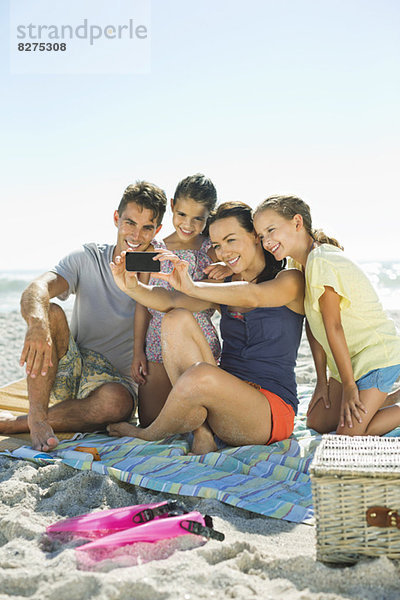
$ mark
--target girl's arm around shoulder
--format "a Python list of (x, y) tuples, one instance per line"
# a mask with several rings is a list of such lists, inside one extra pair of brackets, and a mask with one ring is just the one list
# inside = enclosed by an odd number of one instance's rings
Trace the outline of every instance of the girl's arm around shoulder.
[(204, 276), (203, 281), (208, 281), (214, 283), (220, 283), (233, 274), (233, 271), (224, 262), (219, 262), (214, 248), (211, 245), (207, 252), (208, 256), (212, 262), (204, 268)]
[(212, 262), (213, 263), (219, 262), (218, 261), (218, 260), (215, 250), (213, 246), (210, 246), (207, 251), (207, 254)]

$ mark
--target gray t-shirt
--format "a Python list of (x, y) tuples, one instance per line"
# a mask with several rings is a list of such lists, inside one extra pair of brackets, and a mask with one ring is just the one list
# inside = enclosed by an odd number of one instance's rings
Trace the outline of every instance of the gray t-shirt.
[(133, 325), (135, 306), (135, 301), (119, 289), (114, 281), (109, 264), (112, 260), (115, 245), (88, 243), (63, 258), (51, 271), (61, 276), (68, 282), (69, 290), (58, 298), (65, 301), (71, 293), (76, 295), (71, 322), (71, 332), (79, 347), (96, 351), (104, 355), (122, 375), (129, 377), (133, 353)]

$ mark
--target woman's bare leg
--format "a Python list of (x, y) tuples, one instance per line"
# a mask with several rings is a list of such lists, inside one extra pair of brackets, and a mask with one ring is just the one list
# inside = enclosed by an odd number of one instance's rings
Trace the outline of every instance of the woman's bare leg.
[(108, 429), (111, 434), (130, 435), (149, 441), (159, 440), (174, 434), (188, 433), (197, 429), (207, 421), (213, 432), (230, 445), (266, 444), (271, 434), (271, 416), (270, 405), (263, 394), (245, 382), (215, 366), (205, 363), (197, 363), (183, 373), (174, 386), (160, 414), (154, 422), (146, 428), (126, 428), (122, 431), (111, 424)]
[(172, 386), (163, 364), (154, 362), (148, 361), (148, 371), (145, 384), (139, 386), (138, 393), (138, 413), (141, 427), (147, 427), (159, 414), (171, 390)]
[[(205, 362), (212, 365), (216, 365), (215, 360), (210, 347), (198, 323), (191, 313), (183, 309), (177, 309), (165, 315), (162, 322), (162, 345), (163, 361), (171, 382), (175, 384), (179, 377), (191, 366), (200, 362)], [(217, 449), (214, 439), (214, 435), (206, 420), (202, 425), (193, 431), (193, 439), (191, 450), (193, 454), (204, 454)], [(184, 337), (182, 340), (182, 332), (184, 332)]]
[(180, 375), (190, 366), (195, 363), (204, 361), (216, 365), (209, 345), (192, 313), (184, 309), (176, 309), (163, 316), (161, 329), (162, 341), (162, 351), (163, 363), (148, 362), (148, 374), (146, 384), (139, 387), (139, 419), (142, 427), (147, 427), (159, 414), (171, 390), (172, 386)]
[(206, 421), (193, 432), (193, 440), (191, 446), (191, 450), (188, 454), (200, 455), (216, 451), (218, 448), (215, 442), (214, 433), (209, 426), (207, 421)]
[[(163, 358), (165, 367), (174, 386), (160, 414), (154, 422), (146, 428), (136, 428), (128, 424), (111, 425), (108, 429), (111, 434), (132, 436), (149, 441), (158, 440), (177, 433), (195, 432), (194, 449), (205, 451), (207, 443), (203, 440), (210, 436), (209, 428), (228, 444), (234, 445), (255, 444), (265, 444), (271, 436), (271, 413), (269, 403), (263, 394), (243, 381), (217, 367), (208, 344), (197, 323), (191, 314), (184, 310), (179, 309), (167, 314), (163, 320)], [(198, 444), (196, 440), (196, 430), (200, 430), (198, 434)]]
[[(170, 383), (175, 384), (179, 377), (191, 366), (200, 362), (206, 362), (215, 366), (215, 361), (209, 345), (202, 331), (192, 313), (184, 309), (175, 309), (164, 315), (162, 322), (161, 336), (163, 364)], [(191, 451), (198, 453), (204, 453), (208, 451), (216, 450), (213, 434), (206, 422), (202, 424), (193, 431), (194, 438)], [(119, 423), (108, 428), (109, 433), (116, 435), (136, 436), (136, 429), (128, 423)]]
[(199, 362), (206, 362), (213, 365), (216, 365), (211, 349), (198, 323), (191, 312), (184, 309), (175, 309), (166, 314), (162, 321), (162, 351), (163, 363), (172, 385), (174, 385), (180, 376), (191, 366)]

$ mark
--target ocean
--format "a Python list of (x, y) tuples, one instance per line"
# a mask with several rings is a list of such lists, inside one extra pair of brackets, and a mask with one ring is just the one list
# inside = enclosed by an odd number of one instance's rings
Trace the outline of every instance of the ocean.
[[(360, 265), (367, 274), (376, 289), (385, 310), (400, 310), (400, 261), (370, 261), (368, 262), (359, 262)], [(15, 311), (19, 311), (19, 304), (21, 293), (30, 281), (42, 273), (43, 271), (32, 270), (20, 271), (13, 271), (0, 271), (0, 313), (7, 313)], [(72, 296), (65, 302), (59, 303), (66, 308), (72, 308), (73, 300)]]
[[(20, 298), (23, 291), (32, 280), (44, 272), (41, 270), (14, 270), (1, 271), (0, 269), (0, 313), (8, 313), (20, 310)], [(73, 302), (73, 297), (72, 296), (65, 302), (55, 300), (65, 308), (72, 308)]]

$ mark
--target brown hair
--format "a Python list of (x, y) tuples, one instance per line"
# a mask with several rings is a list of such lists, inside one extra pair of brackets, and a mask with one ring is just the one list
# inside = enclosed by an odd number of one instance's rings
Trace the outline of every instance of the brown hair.
[[(173, 200), (173, 206), (181, 198), (187, 197), (198, 203), (204, 205), (209, 212), (210, 215), (213, 214), (217, 201), (217, 192), (215, 187), (211, 180), (201, 173), (197, 173), (187, 177), (178, 183)], [(209, 234), (209, 217), (206, 222), (202, 235), (207, 237)]]
[[(233, 201), (231, 202), (226, 202), (218, 206), (215, 212), (209, 217), (209, 226), (219, 220), (231, 217), (234, 217), (245, 230), (250, 233), (254, 232), (253, 220), (253, 216), (251, 207), (244, 203), (237, 201)], [(271, 253), (262, 248), (263, 250), (265, 261), (265, 267), (257, 276), (256, 283), (261, 283), (261, 282), (273, 279), (279, 272), (285, 268), (286, 264), (286, 258), (278, 262)]]
[(162, 220), (167, 206), (167, 199), (164, 191), (154, 184), (144, 181), (138, 181), (134, 184), (132, 184), (127, 187), (124, 192), (118, 208), (118, 214), (121, 216), (127, 205), (132, 202), (143, 208), (150, 209), (153, 213), (153, 218), (157, 220), (157, 225), (161, 225)]
[(308, 234), (316, 241), (322, 244), (325, 243), (338, 247), (343, 250), (343, 246), (334, 238), (330, 237), (320, 229), (314, 229), (312, 225), (312, 219), (309, 205), (298, 197), (294, 196), (276, 195), (278, 196), (271, 196), (266, 199), (255, 209), (254, 216), (263, 212), (268, 209), (274, 211), (287, 220), (291, 220), (297, 214), (302, 216), (304, 226)]
[(200, 173), (199, 173), (189, 176), (179, 182), (175, 191), (173, 201), (174, 205), (178, 199), (184, 197), (188, 197), (197, 202), (205, 205), (210, 212), (214, 209), (217, 201), (217, 192), (215, 187), (211, 180)]

